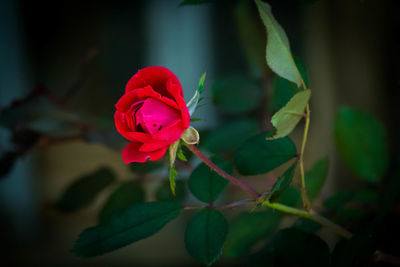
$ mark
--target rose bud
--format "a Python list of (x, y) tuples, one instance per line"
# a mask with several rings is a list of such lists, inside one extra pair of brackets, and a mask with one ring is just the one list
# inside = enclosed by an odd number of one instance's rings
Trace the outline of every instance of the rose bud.
[(151, 66), (140, 70), (130, 79), (126, 86), (125, 93), (116, 104), (116, 111), (114, 117), (116, 127), (120, 134), (132, 142), (125, 147), (122, 153), (123, 160), (127, 164), (133, 162), (144, 162), (148, 159), (152, 161), (160, 159), (166, 152), (169, 146), (181, 138), (184, 131), (189, 127), (190, 121), (190, 116), (184, 99), (181, 85), (178, 79), (171, 71), (164, 67)]

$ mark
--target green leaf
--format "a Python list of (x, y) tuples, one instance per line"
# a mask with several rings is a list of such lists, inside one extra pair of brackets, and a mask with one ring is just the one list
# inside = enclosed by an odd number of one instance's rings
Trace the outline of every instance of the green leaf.
[(281, 26), (276, 20), (272, 14), (270, 5), (260, 0), (255, 0), (259, 12), (262, 20), (266, 28), (267, 32), (266, 60), (268, 65), (275, 73), (284, 78), (290, 81), (295, 83), (299, 87), (304, 82), (296, 66), (295, 62), (291, 53), (290, 48), (289, 41), (284, 30)]
[(191, 220), (188, 225), (185, 234), (185, 242), (186, 248), (190, 255), (196, 259), (209, 266), (218, 259), (222, 252), (222, 248), (228, 231), (228, 225), (223, 215), (218, 211), (211, 209), (204, 209), (196, 214)]
[(170, 186), (172, 194), (175, 196), (176, 192), (175, 193), (176, 182), (175, 184), (176, 177), (178, 174), (178, 173), (174, 166), (176, 158), (176, 155), (180, 145), (180, 139), (178, 140), (169, 146), (168, 151), (168, 157), (169, 165), (168, 163), (169, 176)]
[[(288, 103), (289, 101), (296, 93), (302, 91), (296, 84), (289, 81), (277, 75), (276, 74), (271, 85), (272, 92), (271, 99), (269, 105), (271, 110), (275, 111), (280, 109)], [(308, 76), (305, 67), (298, 57), (295, 57), (295, 61), (297, 66), (300, 73), (303, 78), (307, 88), (309, 88)]]
[(100, 224), (103, 224), (110, 219), (113, 214), (120, 212), (125, 209), (139, 202), (143, 202), (145, 199), (145, 192), (141, 184), (137, 181), (129, 181), (122, 184), (110, 195), (105, 203), (102, 208), (99, 214), (99, 220)]
[[(203, 162), (194, 169), (190, 176), (189, 181), (189, 187), (194, 196), (200, 200), (207, 203), (211, 201), (215, 201), (226, 187), (229, 182), (213, 171), (206, 165)], [(217, 157), (213, 157), (212, 160), (215, 164), (228, 173), (232, 173), (232, 167), (230, 163), (222, 159)]]
[(307, 194), (310, 201), (314, 200), (319, 194), (325, 182), (328, 172), (328, 166), (329, 162), (327, 157), (321, 159), (316, 163), (314, 165), (310, 171), (306, 172), (305, 176), (306, 188)]
[(170, 221), (179, 215), (181, 208), (180, 204), (173, 202), (148, 202), (144, 203), (139, 203), (124, 210), (120, 213), (114, 214), (106, 224), (88, 228), (81, 233), (72, 250), (75, 255), (85, 258), (92, 257), (104, 254), (128, 245), (134, 242), (148, 237), (156, 233)]
[(230, 152), (236, 150), (240, 144), (248, 138), (256, 133), (259, 129), (259, 123), (257, 120), (249, 119), (242, 119), (224, 123), (218, 127), (207, 136), (204, 138), (202, 143), (208, 151), (217, 153), (224, 152)]
[(78, 179), (69, 186), (64, 192), (61, 197), (56, 204), (59, 210), (66, 212), (72, 212), (84, 207), (91, 203), (100, 192), (112, 183), (115, 179), (115, 175), (111, 169), (106, 167), (102, 167), (93, 173), (82, 177)]
[(194, 113), (199, 102), (201, 100), (200, 97), (203, 91), (205, 79), (206, 77), (206, 73), (204, 73), (201, 77), (198, 84), (198, 88), (195, 92), (194, 96), (191, 98), (187, 104), (187, 107), (189, 111), (190, 117)]
[(370, 182), (378, 182), (385, 172), (388, 165), (388, 147), (385, 130), (380, 122), (368, 113), (360, 110), (348, 107), (344, 107), (339, 110), (335, 117), (334, 133), (337, 148), (341, 157), (347, 166), (357, 177)]
[(130, 169), (133, 173), (144, 174), (153, 172), (159, 169), (164, 166), (162, 163), (156, 162), (148, 161), (144, 163), (130, 163), (129, 165)]
[(246, 212), (240, 213), (230, 225), (229, 228), (229, 232), (224, 247), (224, 255), (231, 257), (240, 257), (246, 255), (256, 243), (268, 237), (279, 225), (279, 217), (276, 212), (270, 210), (266, 211)]
[(270, 139), (274, 139), (283, 137), (289, 135), (294, 129), (299, 122), (304, 116), (304, 111), (309, 100), (311, 95), (311, 90), (307, 90), (301, 91), (295, 94), (286, 105), (273, 115), (271, 122), (276, 130), (275, 134), (271, 137), (267, 137)]
[(206, 76), (206, 72), (204, 73), (203, 74), (199, 80), (198, 85), (198, 90), (199, 94), (202, 94), (204, 86)]
[(168, 182), (164, 183), (161, 184), (156, 190), (155, 196), (157, 201), (175, 201), (182, 202), (186, 198), (185, 183), (181, 180), (176, 180), (176, 195), (174, 196), (170, 190), (170, 186)]
[(169, 166), (169, 179), (171, 192), (175, 197), (176, 193), (176, 177), (178, 174), (178, 173), (174, 166)]
[(273, 202), (277, 202), (279, 199), (282, 193), (283, 192), (288, 188), (293, 178), (297, 164), (297, 161), (294, 163), (281, 175), (273, 186), (269, 195), (268, 199), (271, 203)]
[(278, 202), (285, 205), (292, 207), (296, 207), (300, 205), (298, 204), (301, 204), (301, 193), (299, 189), (295, 187), (289, 186), (286, 190), (281, 193), (280, 197)]
[(213, 100), (215, 105), (224, 112), (230, 114), (240, 114), (248, 112), (253, 110), (259, 106), (263, 97), (262, 97), (264, 93), (258, 82), (247, 77), (242, 75), (233, 75), (218, 80), (214, 82), (211, 88), (213, 96)]
[(274, 237), (270, 244), (273, 250), (273, 266), (305, 266), (309, 267), (314, 266), (330, 266), (330, 254), (328, 245), (323, 240), (317, 236), (309, 233), (307, 233), (295, 228), (288, 228), (279, 231)]
[(171, 144), (168, 149), (168, 155), (169, 167), (173, 167), (175, 163), (177, 151), (178, 151), (180, 143), (180, 140), (177, 140), (177, 141)]
[(255, 175), (265, 173), (270, 171), (283, 164), (297, 155), (296, 147), (290, 138), (286, 137), (273, 140), (265, 140), (271, 133), (262, 133), (250, 138), (241, 145), (234, 156), (234, 163), (239, 172), (244, 175)]
[(177, 152), (177, 157), (182, 161), (187, 162), (188, 160), (186, 156), (185, 156), (181, 146), (179, 146)]

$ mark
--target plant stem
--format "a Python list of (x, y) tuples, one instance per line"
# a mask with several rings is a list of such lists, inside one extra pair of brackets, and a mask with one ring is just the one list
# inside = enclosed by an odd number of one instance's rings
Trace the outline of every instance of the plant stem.
[(299, 159), (299, 163), (301, 179), (301, 188), (302, 198), (303, 204), (305, 209), (310, 210), (310, 203), (307, 195), (306, 188), (305, 177), (303, 160), (305, 148), (306, 146), (309, 128), (310, 120), (310, 113), (309, 104), (306, 105), (305, 114), (305, 124), (303, 137), (301, 147)]
[[(314, 221), (320, 224), (330, 228), (340, 235), (346, 238), (351, 238), (352, 234), (348, 231), (342, 227), (336, 224), (324, 217), (318, 214), (312, 210), (303, 210), (291, 207), (278, 203), (272, 203), (267, 200), (262, 203), (271, 208), (287, 213), (303, 217)], [(254, 201), (258, 202), (262, 196), (261, 194), (257, 193), (254, 189), (222, 170), (209, 159), (194, 145), (189, 145), (184, 143), (188, 148), (194, 154), (214, 171), (230, 182), (234, 185), (247, 192), (253, 197)], [(240, 200), (242, 201), (235, 202), (222, 206), (214, 208), (221, 209), (231, 208), (249, 203), (250, 200)], [(186, 210), (195, 210), (207, 208), (209, 206), (187, 206), (183, 208)]]
[(199, 210), (207, 208), (211, 208), (211, 206), (213, 209), (220, 210), (229, 209), (241, 206), (248, 205), (255, 202), (254, 201), (253, 199), (244, 199), (242, 200), (236, 201), (228, 204), (219, 206), (215, 206), (213, 207), (211, 205), (203, 206), (184, 206), (183, 209), (186, 210)]
[(234, 208), (240, 206), (248, 205), (255, 202), (255, 200), (251, 199), (245, 199), (237, 201), (224, 205), (215, 207), (214, 208), (218, 210)]
[(264, 201), (263, 204), (269, 207), (283, 212), (288, 213), (306, 218), (307, 219), (312, 220), (319, 223), (320, 224), (330, 228), (336, 232), (338, 234), (348, 239), (352, 237), (352, 234), (348, 231), (342, 227), (336, 224), (322, 216), (318, 214), (312, 210), (308, 211), (295, 208), (291, 207), (278, 203), (272, 203), (268, 201)]
[(230, 175), (223, 170), (221, 169), (209, 159), (194, 145), (185, 144), (191, 152), (194, 154), (214, 171), (237, 187), (249, 193), (254, 199), (258, 199), (261, 195), (259, 193), (249, 186), (236, 178)]

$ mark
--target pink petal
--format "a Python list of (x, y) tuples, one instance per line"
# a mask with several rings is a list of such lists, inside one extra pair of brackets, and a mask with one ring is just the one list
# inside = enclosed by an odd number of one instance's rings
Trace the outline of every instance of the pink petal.
[(184, 130), (181, 120), (177, 120), (167, 127), (164, 128), (153, 136), (153, 140), (165, 141), (169, 142), (171, 144), (176, 141), (180, 138)]
[(142, 106), (136, 113), (136, 124), (140, 124), (144, 130), (153, 135), (160, 131), (162, 129), (170, 125), (174, 121), (178, 120), (180, 117), (179, 111), (173, 108), (158, 100), (151, 98), (147, 98), (144, 102)]
[(141, 144), (139, 143), (133, 142), (129, 144), (128, 144), (122, 152), (122, 156), (125, 164), (127, 164), (133, 162), (141, 162), (141, 163), (145, 162), (149, 159), (150, 161), (154, 161), (159, 159), (165, 154), (168, 147), (163, 148), (152, 152), (142, 152), (138, 150)]

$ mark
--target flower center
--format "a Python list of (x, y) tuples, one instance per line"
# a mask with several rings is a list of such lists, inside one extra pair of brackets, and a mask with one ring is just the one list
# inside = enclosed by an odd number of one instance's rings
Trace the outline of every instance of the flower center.
[(136, 125), (140, 125), (144, 131), (149, 133), (153, 135), (169, 125), (180, 118), (180, 114), (177, 110), (158, 100), (151, 98), (147, 98), (143, 103), (141, 107), (136, 111), (134, 115), (136, 120)]

